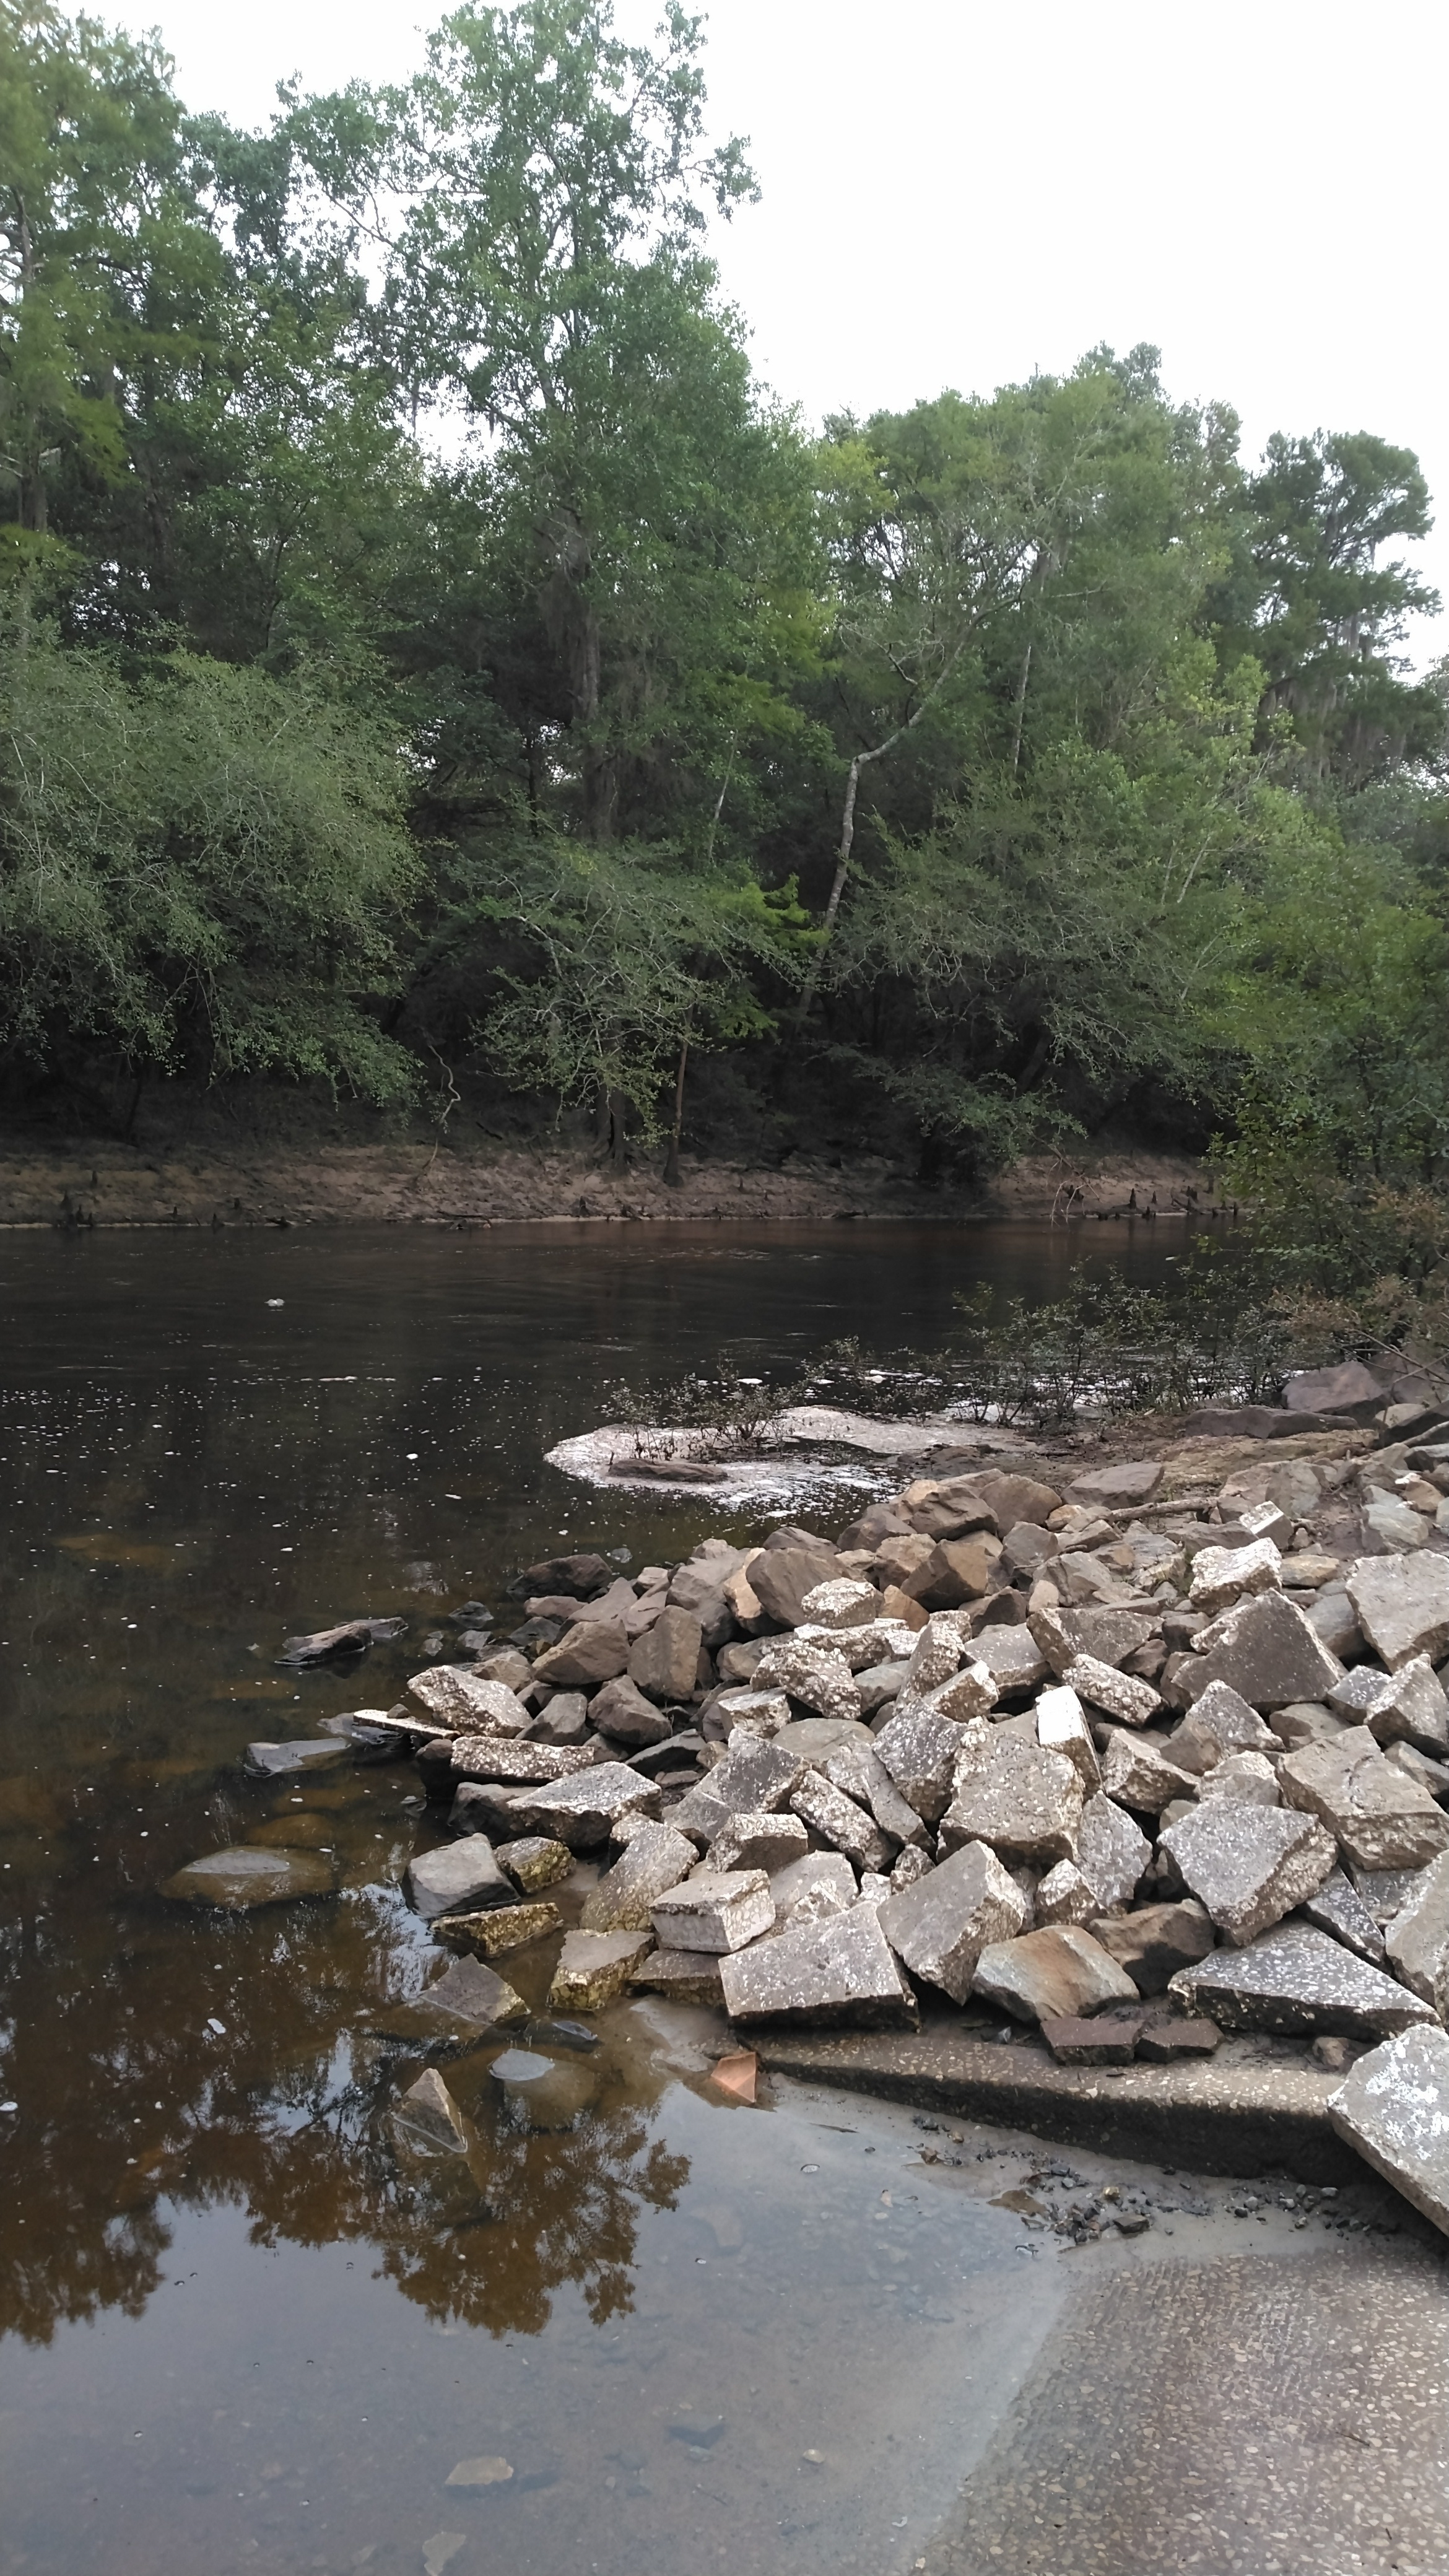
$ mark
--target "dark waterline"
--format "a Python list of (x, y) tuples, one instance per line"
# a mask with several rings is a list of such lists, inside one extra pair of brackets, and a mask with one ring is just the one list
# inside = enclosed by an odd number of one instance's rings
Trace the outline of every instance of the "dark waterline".
[[(987, 2426), (1051, 2313), (1045, 2289), (1023, 2307), (1011, 2225), (981, 2201), (899, 2176), (908, 2123), (800, 2099), (766, 2116), (727, 2111), (702, 2090), (700, 2036), (685, 2017), (621, 2008), (596, 2060), (561, 2064), (552, 2110), (505, 2091), (475, 2048), (449, 2074), (479, 2130), (469, 2167), (400, 2167), (382, 2112), (424, 2057), (406, 2008), (436, 1957), (396, 1891), (418, 1836), (407, 1769), (332, 1773), (277, 1791), (242, 1781), (240, 1747), (397, 1694), (440, 1614), (467, 1596), (493, 1602), (520, 1561), (590, 1541), (675, 1558), (720, 1521), (706, 1507), (595, 1497), (542, 1463), (552, 1442), (592, 1426), (609, 1380), (714, 1364), (784, 1370), (844, 1334), (884, 1356), (945, 1331), (953, 1291), (979, 1280), (1049, 1296), (1081, 1256), (1158, 1276), (1179, 1229), (820, 1227), (10, 1239), (4, 1246), (0, 1883), (6, 1957), (0, 2115), (0, 2441), (6, 2502), (0, 2568), (156, 2576), (207, 2566), (415, 2569), (429, 2540), (460, 2534), (455, 2576), (502, 2561), (527, 2576), (575, 2565), (652, 2576), (720, 2565), (905, 2567), (927, 2503), (942, 2511), (964, 2469), (961, 2409), (925, 2431), (910, 2391), (931, 2350)], [(223, 1919), (169, 1907), (157, 1889), (183, 1860), (246, 1835), (331, 1850), (341, 1898)], [(348, 1678), (277, 1671), (282, 1636), (363, 1610), (407, 1619), (409, 1637)], [(513, 2476), (480, 2488), (443, 2485), (457, 2460), (501, 2457)], [(541, 2007), (552, 1956), (518, 1953), (514, 1981)], [(693, 2443), (690, 2416), (726, 2429)]]

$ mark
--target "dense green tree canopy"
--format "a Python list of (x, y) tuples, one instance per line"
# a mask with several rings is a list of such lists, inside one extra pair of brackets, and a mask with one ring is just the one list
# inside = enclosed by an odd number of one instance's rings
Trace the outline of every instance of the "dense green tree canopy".
[(0, 1), (0, 1061), (13, 1099), (55, 1089), (121, 1105), (144, 1069), (207, 1084), (263, 1074), (405, 1103), (440, 1062), (484, 1123), (586, 1117), (617, 1154), (683, 1120), (687, 1140), (871, 1142), (934, 1173), (972, 1173), (1038, 1139), (1124, 1122), (1197, 1141), (1234, 1122), (1336, 1172), (1437, 1179), (1445, 1160), (1446, 685), (1406, 674), (1404, 621), (1436, 606), (1402, 554), (1431, 520), (1415, 457), (1368, 431), (1277, 436), (1255, 467), (1229, 408), (1174, 405), (1151, 349), (1090, 351), (1069, 374), (808, 429), (762, 390), (708, 254), (708, 227), (754, 191), (742, 144), (708, 138), (700, 22), (673, 4), (652, 48), (624, 44), (604, 0), (535, 0), (450, 14), (407, 84), (282, 101), (265, 134), (186, 114), (157, 46), (28, 0)]

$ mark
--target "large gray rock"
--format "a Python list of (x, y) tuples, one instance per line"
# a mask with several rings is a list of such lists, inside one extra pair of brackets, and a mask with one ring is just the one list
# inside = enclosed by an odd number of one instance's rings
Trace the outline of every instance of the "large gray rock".
[[(796, 1642), (838, 1655), (858, 1678), (867, 1668), (885, 1659), (908, 1659), (917, 1633), (900, 1620), (881, 1617), (859, 1626), (838, 1628), (810, 1621), (794, 1632)], [(770, 1640), (763, 1640), (763, 1652), (768, 1652)]]
[(426, 1919), (457, 1912), (515, 1903), (517, 1891), (501, 1867), (486, 1836), (476, 1833), (417, 1857), (407, 1866), (407, 1890), (413, 1906)]
[(1449, 2235), (1449, 2034), (1432, 2023), (1396, 2036), (1359, 2059), (1340, 2088), (1328, 2099), (1328, 2112), (1335, 2131), (1432, 2223)]
[(652, 1910), (653, 1927), (661, 1948), (719, 1953), (737, 1951), (772, 1929), (776, 1912), (766, 1873), (759, 1869), (728, 1872), (712, 1869), (697, 1869), (693, 1876), (660, 1895)]
[(1150, 1684), (1088, 1654), (1079, 1654), (1067, 1667), (1061, 1679), (1086, 1702), (1127, 1725), (1143, 1726), (1159, 1711), (1163, 1703), (1157, 1690)]
[(1439, 1663), (1449, 1645), (1449, 1558), (1422, 1550), (1408, 1557), (1378, 1556), (1359, 1559), (1346, 1570), (1346, 1588), (1363, 1634), (1392, 1672), (1421, 1655)]
[(1152, 1845), (1132, 1817), (1105, 1794), (1099, 1793), (1085, 1800), (1077, 1838), (1076, 1864), (1096, 1898), (1096, 1911), (1104, 1913), (1130, 1902), (1152, 1858)]
[(580, 1916), (580, 1929), (601, 1932), (646, 1930), (650, 1927), (652, 1903), (685, 1878), (696, 1865), (697, 1855), (693, 1842), (664, 1822), (644, 1822), (632, 1836), (626, 1848), (586, 1898)]
[(1214, 1947), (1213, 1925), (1205, 1907), (1194, 1899), (1144, 1907), (1131, 1913), (1094, 1919), (1089, 1926), (1093, 1936), (1131, 1979), (1142, 1995), (1164, 1993), (1176, 1972), (1206, 1957)]
[(1363, 1520), (1368, 1530), (1394, 1549), (1409, 1550), (1425, 1546), (1429, 1533), (1429, 1523), (1398, 1495), (1369, 1487), (1363, 1513)]
[(1165, 1758), (1155, 1747), (1118, 1729), (1110, 1729), (1102, 1763), (1100, 1788), (1110, 1797), (1130, 1810), (1157, 1815), (1173, 1799), (1196, 1796), (1197, 1780)]
[(1374, 1691), (1363, 1714), (1371, 1733), (1383, 1746), (1401, 1740), (1432, 1756), (1449, 1756), (1449, 1702), (1428, 1657), (1420, 1654), (1403, 1664)]
[(1284, 1758), (1279, 1768), (1279, 1784), (1288, 1806), (1317, 1815), (1334, 1836), (1349, 1860), (1370, 1871), (1422, 1868), (1449, 1846), (1449, 1819), (1422, 1786), (1388, 1761), (1366, 1727), (1348, 1729), (1331, 1742), (1311, 1744)]
[(1270, 1591), (1250, 1599), (1213, 1622), (1192, 1641), (1203, 1659), (1202, 1691), (1214, 1680), (1224, 1681), (1256, 1710), (1265, 1711), (1295, 1701), (1323, 1700), (1343, 1669), (1299, 1607), (1280, 1592)]
[(652, 1701), (678, 1703), (687, 1701), (695, 1688), (702, 1642), (701, 1622), (687, 1609), (667, 1606), (647, 1631), (633, 1642), (628, 1660), (628, 1676), (639, 1692)]
[(711, 1866), (724, 1872), (762, 1870), (771, 1876), (805, 1855), (810, 1847), (807, 1827), (796, 1815), (760, 1811), (729, 1815), (710, 1844)]
[(789, 1801), (793, 1812), (815, 1834), (863, 1870), (881, 1870), (888, 1866), (898, 1846), (894, 1839), (883, 1834), (870, 1813), (835, 1786), (818, 1771), (807, 1772)]
[(1050, 1926), (1088, 1926), (1099, 1912), (1101, 1900), (1074, 1861), (1066, 1860), (1055, 1864), (1040, 1880), (1031, 1901), (1032, 1929)]
[(1151, 1615), (1115, 1607), (1067, 1606), (1034, 1611), (1027, 1622), (1052, 1671), (1060, 1678), (1079, 1653), (1101, 1662), (1118, 1667), (1153, 1638), (1157, 1624)]
[(1096, 1504), (1111, 1509), (1130, 1509), (1147, 1502), (1156, 1491), (1165, 1471), (1163, 1463), (1146, 1461), (1123, 1463), (1083, 1474), (1072, 1481), (1066, 1489), (1065, 1499), (1068, 1504)]
[(1345, 1585), (1338, 1583), (1326, 1587), (1306, 1609), (1305, 1615), (1327, 1649), (1337, 1658), (1346, 1660), (1365, 1651), (1365, 1641)]
[(496, 1782), (507, 1785), (541, 1784), (559, 1780), (592, 1767), (593, 1752), (585, 1746), (531, 1741), (512, 1738), (458, 1735), (451, 1738), (451, 1768), (454, 1781)]
[(1267, 1806), (1278, 1806), (1283, 1803), (1273, 1763), (1260, 1753), (1245, 1751), (1229, 1754), (1204, 1777), (1197, 1789), (1202, 1803), (1236, 1799)]
[(1304, 1901), (1301, 1911), (1307, 1922), (1326, 1932), (1373, 1965), (1382, 1966), (1386, 1956), (1384, 1934), (1344, 1871), (1335, 1869), (1317, 1892)]
[(1387, 1957), (1396, 1976), (1443, 2020), (1449, 2017), (1449, 1857), (1447, 1853), (1423, 1871), (1413, 1894), (1403, 1908), (1391, 1918), (1384, 1935)]
[(986, 1722), (978, 1720), (969, 1729), (923, 1705), (903, 1708), (898, 1701), (892, 1714), (874, 1737), (874, 1750), (903, 1800), (928, 1824), (938, 1823), (951, 1801), (958, 1763), (969, 1742), (985, 1744)]
[(1035, 1711), (1037, 1742), (1046, 1750), (1062, 1754), (1071, 1761), (1082, 1777), (1084, 1788), (1091, 1795), (1100, 1785), (1100, 1767), (1095, 1744), (1076, 1692), (1064, 1684), (1044, 1690), (1037, 1701)]
[(914, 2028), (918, 2017), (915, 1999), (881, 1930), (876, 1908), (857, 1904), (841, 1914), (796, 1926), (721, 1960), (721, 1979), (726, 2009), (736, 2021), (782, 2027)]
[(453, 1961), (440, 1978), (415, 1998), (417, 2006), (467, 2027), (512, 2027), (528, 2018), (528, 2008), (522, 1996), (480, 1958), (467, 1954)]
[(182, 1867), (164, 1883), (161, 1892), (169, 1900), (242, 1912), (268, 1904), (336, 1893), (337, 1880), (330, 1862), (316, 1851), (229, 1845)]
[(1128, 1976), (1093, 1937), (1078, 1927), (1050, 1927), (985, 1947), (978, 1960), (973, 1990), (1024, 2023), (1060, 2015), (1089, 2015), (1116, 2001), (1137, 2001), (1137, 1990)]
[(924, 1845), (928, 1838), (924, 1822), (902, 1797), (875, 1750), (848, 1741), (826, 1756), (820, 1768), (827, 1780), (862, 1807), (866, 1807), (883, 1833), (896, 1843)]
[(1211, 1680), (1200, 1693), (1191, 1710), (1168, 1739), (1167, 1755), (1181, 1770), (1201, 1776), (1211, 1771), (1226, 1755), (1238, 1751), (1256, 1751), (1275, 1756), (1281, 1749), (1280, 1739), (1240, 1693), (1222, 1680)]
[[(636, 1749), (667, 1740), (672, 1729), (668, 1715), (642, 1692), (632, 1677), (621, 1674), (603, 1685), (589, 1704), (589, 1719), (595, 1729), (612, 1739)], [(685, 1617), (683, 1613), (666, 1615)]]
[(1170, 1980), (1169, 1995), (1189, 2009), (1206, 2011), (1222, 2028), (1266, 2030), (1288, 2035), (1332, 2035), (1384, 2038), (1432, 2017), (1429, 2007), (1402, 1986), (1310, 1924), (1281, 1924), (1245, 1947), (1217, 1951), (1197, 1965), (1182, 1969)]
[(977, 1959), (988, 1944), (1009, 1940), (1022, 1930), (1027, 1905), (1020, 1889), (986, 1845), (968, 1843), (907, 1889), (889, 1896), (878, 1912), (886, 1939), (913, 1974), (938, 1987), (962, 2005), (970, 1995)]
[(1203, 1902), (1219, 1930), (1236, 1946), (1246, 1945), (1314, 1893), (1326, 1879), (1336, 1860), (1335, 1844), (1314, 1817), (1286, 1808), (1265, 1808), (1222, 1802), (1200, 1807), (1165, 1830), (1160, 1839), (1190, 1891)]
[(859, 1629), (877, 1618), (881, 1608), (881, 1596), (873, 1585), (845, 1576), (838, 1576), (815, 1587), (805, 1595), (802, 1605), (806, 1622), (833, 1630)]
[(443, 1731), (493, 1735), (521, 1735), (532, 1722), (532, 1714), (502, 1680), (484, 1678), (471, 1668), (444, 1665), (430, 1668), (413, 1676), (408, 1685), (411, 1695)]
[(622, 1763), (603, 1763), (542, 1789), (525, 1791), (512, 1802), (511, 1819), (515, 1830), (543, 1834), (565, 1843), (573, 1851), (589, 1850), (608, 1840), (616, 1824), (626, 1815), (637, 1814), (656, 1820), (660, 1815), (661, 1791), (634, 1769)]
[(832, 1642), (828, 1646), (817, 1639), (790, 1635), (768, 1639), (755, 1673), (756, 1687), (784, 1689), (791, 1699), (827, 1718), (859, 1719), (861, 1703), (859, 1690), (848, 1663)]
[(855, 1905), (858, 1892), (856, 1875), (848, 1859), (836, 1852), (810, 1852), (771, 1873), (770, 1892), (775, 1903), (777, 1935), (833, 1916)]
[(1209, 1547), (1198, 1550), (1193, 1560), (1190, 1596), (1191, 1606), (1212, 1616), (1239, 1599), (1281, 1587), (1283, 1561), (1278, 1547), (1270, 1537), (1261, 1537), (1242, 1547)]
[(1050, 1679), (1049, 1666), (1028, 1625), (992, 1625), (982, 1629), (972, 1641), (971, 1657), (990, 1673), (1000, 1699), (1028, 1693)]
[(773, 1739), (742, 1729), (732, 1734), (728, 1750), (697, 1788), (691, 1789), (671, 1812), (670, 1823), (702, 1844), (708, 1844), (731, 1813), (777, 1812), (785, 1806), (807, 1767), (801, 1753), (785, 1749), (782, 1739), (789, 1729)]
[(1293, 1412), (1340, 1413), (1357, 1406), (1380, 1407), (1388, 1400), (1382, 1383), (1361, 1361), (1347, 1361), (1314, 1369), (1291, 1372), (1285, 1384), (1284, 1405)]
[(983, 1740), (962, 1751), (952, 1802), (941, 1823), (939, 1842), (942, 1855), (968, 1842), (982, 1841), (1007, 1858), (1052, 1863), (1075, 1856), (1085, 1790), (1079, 1770), (1064, 1755), (1049, 1751), (1004, 1727), (989, 1727)]

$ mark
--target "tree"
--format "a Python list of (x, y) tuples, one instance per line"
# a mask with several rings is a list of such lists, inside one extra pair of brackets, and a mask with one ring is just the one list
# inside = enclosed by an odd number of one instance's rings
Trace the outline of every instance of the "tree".
[(283, 687), (263, 674), (177, 653), (129, 682), (108, 652), (64, 650), (41, 630), (10, 638), (0, 666), (5, 711), (0, 746), (0, 1052), (12, 1068), (57, 1066), (82, 1079), (86, 1062), (183, 1072), (206, 1081), (258, 1072), (321, 1080), (381, 1102), (408, 1099), (414, 1087), (413, 1059), (381, 1035), (365, 1004), (388, 989), (397, 971), (395, 942), (416, 880), (415, 859), (402, 823), (399, 768), (387, 740), (313, 683)]
[(1381, 551), (1396, 539), (1421, 539), (1432, 527), (1427, 486), (1415, 455), (1367, 433), (1330, 435), (1319, 431), (1308, 437), (1269, 439), (1264, 469), (1249, 483), (1250, 549), (1259, 602), (1248, 641), (1266, 670), (1264, 716), (1288, 715), (1310, 776), (1352, 788), (1441, 745), (1443, 704), (1430, 685), (1407, 682), (1393, 648), (1402, 641), (1406, 616), (1435, 612), (1439, 598), (1401, 558), (1380, 562)]
[(758, 405), (736, 319), (717, 304), (715, 270), (696, 247), (707, 203), (725, 211), (752, 187), (738, 143), (704, 148), (699, 23), (672, 6), (657, 51), (622, 44), (598, 0), (531, 0), (525, 7), (456, 11), (430, 41), (428, 69), (405, 89), (308, 103), (289, 130), (350, 222), (390, 190), (405, 208), (390, 236), (375, 339), (416, 399), (458, 402), (488, 442), (476, 482), (491, 580), (509, 596), (512, 627), (534, 628), (533, 666), (550, 671), (549, 768), (565, 773), (569, 819), (590, 842), (654, 833), (703, 842), (722, 773), (743, 740), (787, 717), (776, 676), (795, 603), (808, 592), (810, 507), (803, 450), (789, 423)]

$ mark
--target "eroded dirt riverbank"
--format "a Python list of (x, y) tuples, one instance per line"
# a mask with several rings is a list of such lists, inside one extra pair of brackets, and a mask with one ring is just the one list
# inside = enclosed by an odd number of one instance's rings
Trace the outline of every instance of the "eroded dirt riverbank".
[(876, 1157), (824, 1160), (792, 1155), (781, 1167), (685, 1158), (679, 1187), (665, 1187), (655, 1157), (620, 1170), (562, 1151), (465, 1152), (437, 1142), (242, 1149), (149, 1149), (83, 1139), (63, 1149), (0, 1144), (0, 1227), (204, 1227), (388, 1225), (468, 1226), (549, 1222), (797, 1222), (851, 1217), (945, 1223), (1006, 1218), (1053, 1220), (1135, 1208), (1145, 1222), (1215, 1205), (1210, 1178), (1190, 1157), (1129, 1151), (1040, 1158), (1018, 1164), (981, 1192), (921, 1191), (905, 1171)]

